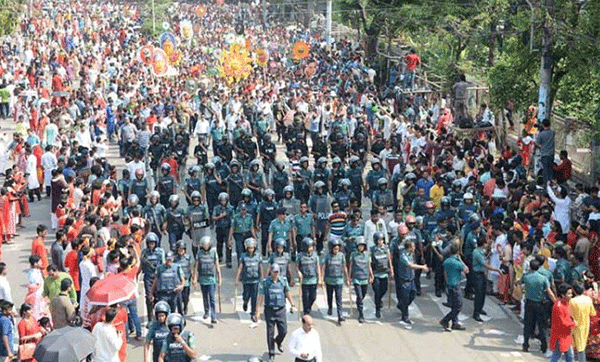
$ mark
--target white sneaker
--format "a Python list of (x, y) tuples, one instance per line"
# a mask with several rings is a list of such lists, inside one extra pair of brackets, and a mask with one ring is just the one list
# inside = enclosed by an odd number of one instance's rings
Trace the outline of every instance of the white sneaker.
[(547, 350), (545, 354), (545, 355), (546, 358), (550, 358), (552, 356), (553, 352), (554, 351)]

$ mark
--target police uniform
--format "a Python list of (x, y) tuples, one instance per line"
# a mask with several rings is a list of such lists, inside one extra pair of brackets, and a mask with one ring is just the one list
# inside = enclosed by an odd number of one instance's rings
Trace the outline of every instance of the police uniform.
[(153, 345), (153, 352), (152, 356), (153, 358), (153, 362), (158, 362), (158, 360), (163, 344), (170, 332), (168, 328), (165, 323), (160, 323), (156, 321), (151, 322), (148, 328), (148, 331), (145, 338), (146, 342), (151, 342)]
[(285, 250), (288, 251), (290, 250), (290, 234), (292, 230), (292, 225), (289, 219), (287, 218), (282, 222), (276, 217), (270, 224), (269, 229), (269, 233), (272, 233), (272, 243), (271, 248), (275, 251), (274, 241), (278, 239), (284, 239), (286, 242), (286, 246)]
[(196, 191), (200, 192), (203, 185), (203, 180), (199, 177), (190, 177), (185, 180), (185, 190), (189, 198), (189, 200), (191, 204), (191, 196), (192, 192)]
[(329, 192), (328, 187), (328, 183), (330, 176), (330, 172), (327, 168), (317, 167), (313, 172), (313, 183), (315, 183), (319, 181), (322, 181), (325, 185), (324, 189), (324, 193), (328, 193)]
[(256, 190), (252, 189), (253, 199), (255, 201), (260, 201), (261, 197), (262, 191), (265, 187), (264, 177), (263, 172), (258, 171), (254, 172), (255, 171), (250, 171), (248, 175), (248, 184), (259, 189), (260, 190)]
[(138, 196), (139, 202), (140, 207), (146, 207), (147, 198), (147, 194), (149, 187), (148, 183), (147, 178), (139, 179), (136, 177), (131, 181), (130, 190), (130, 194), (134, 194)]
[(363, 310), (363, 298), (367, 295), (369, 280), (370, 253), (366, 249), (361, 252), (357, 250), (351, 256), (350, 261), (352, 268), (350, 274), (356, 297), (356, 306), (360, 317), (364, 317)]
[(177, 265), (173, 264), (169, 267), (165, 264), (161, 264), (156, 268), (157, 295), (158, 301), (162, 300), (168, 303), (172, 311), (176, 310), (180, 292), (173, 290), (181, 284), (181, 280), (184, 279), (184, 274), (181, 268)]
[(324, 238), (326, 237), (325, 232), (326, 227), (328, 223), (328, 218), (331, 211), (331, 198), (325, 194), (319, 195), (315, 194), (311, 196), (309, 203), (309, 207), (313, 213), (317, 215), (316, 228), (316, 249), (319, 254), (322, 251)]
[(473, 283), (474, 301), (474, 307), (473, 316), (475, 319), (479, 318), (485, 302), (485, 297), (487, 281), (485, 273), (485, 267), (486, 261), (485, 250), (478, 246), (472, 253), (472, 266), (469, 274), (473, 274), (472, 283)]
[(205, 188), (206, 201), (208, 206), (209, 212), (213, 210), (218, 203), (218, 195), (223, 191), (221, 185), (217, 181), (217, 180), (213, 174), (206, 174), (204, 182)]
[(166, 208), (162, 204), (158, 203), (156, 205), (148, 204), (144, 207), (142, 215), (147, 221), (149, 225), (151, 231), (157, 235), (159, 239), (159, 246), (162, 233), (162, 226), (165, 220), (166, 216)]
[[(264, 295), (264, 310), (267, 332), (267, 340), (269, 355), (272, 357), (275, 353), (275, 344), (280, 345), (283, 341), (287, 333), (286, 300), (286, 293), (289, 293), (289, 286), (285, 278), (279, 277), (275, 283), (270, 275), (259, 284), (259, 293)], [(274, 331), (276, 325), (278, 332), (277, 338), (274, 335)]]
[(288, 281), (291, 276), (288, 275), (288, 266), (291, 260), (290, 254), (285, 251), (280, 254), (277, 250), (270, 255), (268, 260), (270, 265), (277, 264), (280, 268), (280, 277), (284, 277)]
[(372, 284), (373, 292), (374, 292), (375, 306), (377, 311), (381, 310), (383, 306), (382, 299), (388, 289), (389, 273), (389, 249), (384, 243), (381, 247), (376, 245), (371, 248), (371, 267), (373, 271), (374, 279)]
[(258, 293), (258, 288), (260, 280), (260, 267), (261, 259), (260, 254), (255, 251), (252, 256), (246, 252), (240, 257), (240, 265), (242, 266), (241, 279), (243, 287), (243, 303), (245, 307), (250, 300), (251, 308), (251, 315), (254, 316), (256, 312), (257, 299)]
[(283, 171), (275, 170), (271, 176), (271, 182), (273, 186), (273, 189), (275, 193), (275, 200), (279, 202), (281, 200), (285, 197), (284, 188), (289, 185), (289, 179), (287, 171)]
[(208, 209), (206, 204), (202, 204), (196, 205), (189, 205), (185, 215), (186, 219), (189, 219), (189, 227), (188, 232), (192, 242), (192, 252), (195, 256), (199, 248), (200, 239), (204, 236), (210, 235), (210, 217)]
[(408, 264), (414, 264), (414, 254), (404, 249), (403, 245), (401, 243), (397, 243), (398, 252), (397, 253), (397, 265), (396, 290), (399, 308), (402, 314), (402, 320), (409, 320), (409, 307), (416, 295), (416, 287), (414, 282), (415, 276), (414, 269), (410, 268)]
[(342, 294), (344, 279), (344, 271), (346, 267), (346, 259), (343, 253), (339, 252), (337, 254), (327, 253), (323, 259), (324, 271), (324, 280), (326, 288), (328, 308), (328, 312), (332, 310), (333, 296), (334, 290), (336, 295), (336, 303), (338, 319), (342, 318), (343, 313), (342, 298)]
[(394, 210), (394, 199), (392, 191), (388, 188), (382, 189), (378, 188), (373, 191), (373, 202), (379, 206), (383, 206), (388, 212), (392, 213)]
[[(165, 361), (174, 362), (191, 362), (192, 360), (186, 353), (182, 344), (176, 341), (171, 333), (169, 333), (162, 346), (162, 352), (165, 353)], [(190, 348), (195, 349), (196, 347), (195, 339), (194, 334), (186, 330), (181, 332), (181, 336), (185, 342)]]
[(344, 179), (346, 176), (346, 172), (343, 167), (340, 166), (338, 169), (332, 169), (331, 168), (330, 173), (332, 188), (332, 194), (334, 194), (338, 192), (341, 188), (339, 184), (340, 180)]
[(459, 285), (461, 280), (462, 274), (466, 267), (457, 255), (451, 255), (444, 261), (443, 265), (447, 278), (447, 292), (448, 300), (451, 306), (451, 311), (442, 319), (441, 323), (444, 325), (448, 325), (450, 321), (452, 321), (453, 327), (459, 325), (458, 316), (462, 308), (462, 296), (459, 289)]
[(297, 172), (297, 178), (302, 180), (294, 180), (294, 196), (302, 202), (307, 202), (309, 198), (310, 194), (310, 182), (312, 178), (312, 172), (307, 169), (303, 168)]
[(305, 215), (299, 214), (293, 216), (293, 225), (296, 231), (296, 244), (298, 247), (298, 251), (306, 251), (301, 248), (302, 242), (306, 237), (312, 237), (312, 231), (315, 224), (313, 215), (307, 212)]
[(154, 308), (154, 303), (150, 296), (154, 297), (152, 294), (152, 288), (156, 275), (157, 267), (165, 262), (165, 251), (161, 248), (157, 247), (152, 250), (148, 248), (143, 249), (140, 256), (143, 275), (144, 273), (143, 279), (145, 294), (146, 306), (148, 311), (152, 311)]
[(285, 198), (279, 200), (278, 204), (278, 208), (282, 208), (286, 210), (286, 214), (289, 215), (295, 215), (300, 213), (301, 200), (300, 202), (300, 200), (293, 197), (289, 199)]
[(190, 290), (190, 282), (192, 270), (192, 257), (188, 254), (184, 254), (183, 256), (176, 254), (174, 258), (173, 264), (179, 266), (183, 272), (184, 278), (184, 287), (180, 294), (180, 297), (178, 301), (178, 312), (183, 315), (187, 314), (187, 307), (189, 302)]
[(339, 188), (334, 194), (334, 200), (339, 204), (341, 212), (342, 211), (346, 211), (349, 207), (350, 203), (350, 198), (355, 197), (351, 190), (344, 190), (343, 188)]
[(316, 300), (317, 292), (318, 277), (319, 259), (318, 254), (314, 251), (310, 254), (306, 251), (299, 254), (297, 260), (297, 267), (302, 275), (302, 283), (301, 287), (302, 293), (302, 298), (303, 314), (306, 315), (311, 313), (312, 306)]
[(173, 195), (176, 184), (175, 180), (169, 172), (167, 175), (161, 175), (158, 179), (157, 184), (157, 188), (156, 188), (160, 195), (159, 199), (161, 204), (166, 208), (170, 207), (169, 198), (172, 194)]
[[(523, 276), (522, 281), (524, 286), (525, 296), (524, 327), (524, 338), (523, 347), (526, 351), (529, 347), (529, 339), (534, 333), (537, 324), (538, 328), (538, 332), (536, 336), (540, 339), (542, 352), (546, 352), (547, 347), (546, 334), (547, 327), (546, 322), (547, 314), (544, 307), (544, 302), (546, 301), (547, 289), (551, 287), (548, 278), (541, 274), (539, 270), (527, 273)], [(544, 267), (540, 266), (540, 269)]]
[(233, 214), (233, 207), (230, 205), (222, 206), (220, 203), (214, 207), (212, 214), (213, 219), (217, 217), (224, 212), (228, 215), (216, 221), (215, 222), (215, 229), (217, 244), (217, 253), (221, 261), (224, 258), (222, 253), (223, 247), (224, 245), (226, 249), (226, 262), (228, 266), (231, 266), (232, 252), (231, 248), (227, 247), (227, 243)]
[(266, 247), (268, 242), (269, 228), (271, 223), (276, 217), (276, 212), (278, 208), (276, 201), (268, 201), (264, 200), (259, 203), (258, 209), (258, 213), (260, 221), (261, 231), (261, 245), (262, 255), (265, 256), (267, 255)]
[(238, 214), (235, 215), (232, 220), (233, 236), (235, 243), (237, 257), (238, 263), (244, 249), (244, 241), (248, 238), (253, 236), (251, 231), (254, 224), (253, 218), (251, 214), (247, 212), (246, 215)]
[(350, 179), (351, 185), (351, 189), (354, 195), (358, 201), (358, 205), (361, 206), (362, 202), (362, 198), (363, 178), (362, 176), (363, 172), (362, 168), (358, 166), (351, 168), (347, 170), (346, 174), (346, 178)]
[(364, 236), (364, 228), (363, 224), (359, 223), (355, 226), (353, 226), (352, 221), (346, 225), (342, 236), (345, 241), (344, 245), (344, 249), (347, 259), (357, 250), (357, 245), (355, 241), (350, 239), (355, 238), (360, 236)]
[(184, 221), (185, 214), (182, 208), (178, 207), (174, 208), (170, 207), (166, 212), (167, 230), (169, 238), (170, 249), (174, 251), (176, 242), (182, 239), (185, 230)]
[(381, 178), (386, 177), (386, 175), (385, 171), (381, 168), (378, 170), (371, 169), (367, 174), (366, 179), (366, 183), (368, 184), (369, 188), (368, 193), (368, 197), (373, 197), (373, 195), (374, 191), (378, 189), (378, 180)]
[(242, 198), (241, 194), (244, 187), (244, 178), (240, 171), (236, 172), (233, 172), (228, 175), (226, 180), (228, 187), (229, 200), (232, 205), (238, 205)]
[(215, 301), (215, 290), (217, 273), (216, 266), (219, 260), (216, 250), (212, 248), (207, 251), (201, 247), (196, 255), (197, 271), (197, 282), (200, 284), (204, 306), (205, 315), (207, 315), (210, 309), (210, 315), (212, 320), (216, 320)]

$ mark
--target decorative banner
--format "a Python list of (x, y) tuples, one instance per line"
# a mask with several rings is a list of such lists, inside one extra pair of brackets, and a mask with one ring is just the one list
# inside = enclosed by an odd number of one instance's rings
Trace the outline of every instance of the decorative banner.
[(316, 74), (316, 64), (317, 63), (313, 62), (309, 64), (308, 65), (304, 70), (304, 73), (307, 78), (310, 78)]
[(167, 55), (164, 50), (159, 48), (155, 48), (152, 57), (152, 69), (153, 73), (157, 76), (163, 76), (167, 73), (168, 69), (168, 60)]
[(269, 59), (269, 55), (267, 51), (264, 49), (259, 49), (256, 53), (256, 60), (257, 64), (261, 67), (265, 67), (266, 66)]
[(195, 12), (197, 16), (197, 17), (202, 18), (204, 17), (206, 13), (206, 10), (205, 6), (198, 6), (197, 8), (196, 6)]
[(166, 54), (169, 54), (175, 50), (176, 39), (174, 35), (172, 33), (166, 32), (159, 37), (159, 43)]
[(245, 46), (248, 51), (250, 51), (252, 47), (251, 39), (247, 38), (245, 40)]
[(222, 55), (219, 59), (220, 66), (219, 64), (218, 70), (221, 77), (226, 78), (229, 83), (238, 82), (244, 79), (247, 79), (252, 72), (251, 59), (248, 52), (244, 47), (235, 44), (231, 46), (230, 50), (223, 50)]
[(177, 65), (181, 62), (182, 58), (181, 52), (177, 50), (175, 50), (169, 54), (167, 54), (168, 56), (168, 61), (170, 65)]
[(228, 33), (225, 37), (225, 41), (228, 45), (234, 43), (236, 39), (235, 35), (232, 33)]
[(198, 88), (198, 85), (195, 80), (191, 79), (188, 79), (185, 84), (185, 90), (192, 94), (195, 94)]
[(207, 70), (207, 74), (210, 76), (215, 76), (219, 74), (219, 73), (218, 69), (217, 69), (213, 67), (212, 67)]
[(219, 6), (223, 6), (224, 4), (224, 0), (216, 0), (216, 4)]
[(222, 54), (222, 50), (219, 48), (215, 49), (212, 52), (213, 57), (217, 59), (221, 58)]
[(165, 22), (162, 23), (162, 26), (163, 30), (167, 31), (168, 29), (169, 31), (170, 25), (169, 23), (165, 21)]
[(199, 34), (200, 32), (200, 28), (201, 30), (200, 24), (196, 23), (193, 26), (194, 35), (195, 34)]
[(154, 47), (151, 45), (146, 45), (139, 48), (138, 53), (138, 59), (143, 63), (146, 65), (151, 65), (152, 63), (152, 58), (154, 50)]
[(182, 37), (189, 40), (193, 37), (194, 33), (193, 27), (192, 23), (188, 20), (182, 20), (180, 24), (180, 30)]
[(300, 60), (305, 58), (308, 57), (310, 48), (308, 44), (304, 42), (300, 41), (299, 41), (294, 44), (293, 49), (292, 55), (294, 60)]

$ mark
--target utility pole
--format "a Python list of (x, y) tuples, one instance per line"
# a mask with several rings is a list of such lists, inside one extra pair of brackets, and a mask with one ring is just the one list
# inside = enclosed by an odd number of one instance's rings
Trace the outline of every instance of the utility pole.
[(543, 36), (541, 52), (540, 85), (538, 99), (538, 120), (541, 121), (549, 117), (551, 110), (551, 101), (552, 69), (553, 47), (553, 27), (550, 18), (554, 18), (554, 0), (545, 0), (545, 5), (547, 12), (544, 18), (543, 25)]
[(327, 50), (331, 50), (332, 28), (332, 0), (327, 0), (326, 19), (326, 38)]
[(156, 27), (155, 18), (155, 4), (154, 0), (152, 0), (152, 12), (153, 30), (153, 37), (156, 33), (155, 28)]

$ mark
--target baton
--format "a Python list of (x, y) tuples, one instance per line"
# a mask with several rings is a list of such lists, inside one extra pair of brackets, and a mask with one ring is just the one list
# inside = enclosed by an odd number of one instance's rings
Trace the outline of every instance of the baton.
[(298, 318), (301, 319), (301, 309), (303, 309), (302, 294), (302, 279), (301, 277), (299, 281), (298, 294)]
[(219, 313), (222, 313), (221, 304), (221, 287), (222, 286), (218, 285), (218, 299), (219, 309)]
[(349, 288), (350, 305), (350, 317), (352, 317), (353, 313), (352, 295), (352, 284)]
[(388, 309), (391, 309), (391, 298), (392, 300), (391, 296), (392, 296), (391, 290), (389, 290), (387, 291), (388, 295)]
[(234, 313), (236, 312), (237, 308), (237, 284), (235, 284), (234, 293)]

